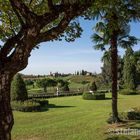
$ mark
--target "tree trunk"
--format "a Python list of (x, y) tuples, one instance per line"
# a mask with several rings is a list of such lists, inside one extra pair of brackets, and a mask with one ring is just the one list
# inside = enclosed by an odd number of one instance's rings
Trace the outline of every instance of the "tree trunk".
[(7, 72), (3, 72), (5, 73), (0, 72), (0, 140), (11, 140), (11, 130), (14, 123), (14, 121), (11, 107), (10, 102), (10, 89), (11, 79), (12, 79), (9, 73)]
[(118, 116), (117, 100), (118, 97), (117, 92), (117, 70), (118, 72), (117, 68), (118, 62), (117, 63), (118, 58), (117, 49), (117, 36), (115, 32), (114, 32), (111, 39), (111, 65), (112, 81), (112, 123), (116, 123), (120, 121), (119, 117)]

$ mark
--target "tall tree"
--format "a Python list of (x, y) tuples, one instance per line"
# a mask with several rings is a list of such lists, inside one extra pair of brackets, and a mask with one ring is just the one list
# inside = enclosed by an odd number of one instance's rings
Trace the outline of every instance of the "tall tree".
[[(0, 41), (2, 41), (2, 45), (0, 47), (0, 115), (0, 140), (11, 140), (11, 130), (14, 122), (11, 108), (10, 103), (10, 87), (11, 81), (14, 75), (19, 71), (23, 69), (27, 66), (29, 57), (32, 51), (39, 43), (52, 40), (60, 40), (60, 37), (64, 37), (68, 41), (74, 41), (75, 38), (80, 36), (82, 30), (79, 25), (74, 19), (72, 23), (71, 20), (82, 14), (82, 12), (92, 5), (93, 0), (82, 0), (84, 1), (78, 0), (37, 0), (39, 1), (33, 0), (0, 0)], [(63, 33), (66, 29), (66, 33), (64, 35)]]
[(28, 96), (26, 86), (20, 74), (16, 74), (11, 84), (11, 100), (22, 101), (23, 101), (28, 99)]
[(134, 57), (136, 70), (136, 77), (135, 78), (136, 86), (140, 84), (140, 77), (139, 79), (140, 75), (140, 50), (134, 52)]
[(109, 51), (105, 51), (102, 58), (103, 66), (101, 67), (103, 80), (104, 80), (104, 84), (105, 84), (109, 85), (107, 84), (111, 83), (111, 78), (112, 80), (111, 73), (111, 65), (110, 52)]
[(48, 79), (44, 78), (43, 79), (39, 79), (37, 82), (37, 85), (42, 88), (43, 88), (44, 92), (47, 93), (47, 88), (49, 85)]
[[(112, 80), (111, 71), (111, 60), (110, 51), (105, 51), (102, 58), (103, 66), (101, 68), (102, 72), (103, 82), (104, 84), (110, 87), (110, 84)], [(123, 60), (120, 55), (119, 57), (118, 55), (118, 71), (117, 69), (118, 73), (118, 77), (119, 83), (122, 79), (122, 77), (123, 73), (122, 75), (123, 65)]]
[(134, 90), (136, 87), (136, 80), (135, 82), (136, 78), (136, 69), (135, 62), (134, 53), (132, 49), (133, 48), (127, 48), (126, 53), (125, 51), (124, 61), (123, 76), (124, 86), (127, 88)]
[[(135, 9), (132, 9), (136, 6), (136, 2), (133, 6), (131, 2), (132, 1), (124, 1), (118, 0), (110, 1), (106, 0), (105, 2), (104, 0), (103, 6), (100, 6), (99, 1), (96, 2), (96, 7), (97, 11), (95, 10), (93, 11), (93, 15), (101, 19), (101, 22), (97, 22), (95, 30), (100, 34), (94, 34), (92, 37), (94, 42), (96, 42), (95, 48), (97, 49), (106, 50), (105, 46), (108, 45), (110, 45), (109, 49), (111, 58), (111, 66), (112, 86), (112, 123), (119, 122), (120, 120), (118, 116), (117, 96), (117, 73), (118, 59), (117, 48), (118, 44), (123, 47), (125, 47), (136, 44), (137, 43), (137, 39), (136, 38), (132, 36), (128, 36), (128, 29), (129, 29), (127, 25), (131, 18), (129, 13)], [(124, 15), (125, 12), (129, 14)]]

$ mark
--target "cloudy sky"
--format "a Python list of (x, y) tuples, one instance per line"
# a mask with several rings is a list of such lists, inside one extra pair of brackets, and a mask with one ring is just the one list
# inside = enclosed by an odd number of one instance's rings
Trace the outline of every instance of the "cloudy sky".
[[(29, 59), (29, 63), (27, 67), (27, 68), (22, 71), (21, 72), (25, 74), (48, 74), (51, 72), (69, 73), (73, 73), (78, 70), (82, 70), (83, 69), (92, 72), (100, 73), (102, 64), (101, 62), (101, 58), (103, 54), (101, 51), (94, 50), (93, 47), (94, 44), (91, 40), (91, 36), (93, 33), (93, 28), (96, 22), (92, 21), (85, 21), (80, 19), (80, 22), (83, 29), (84, 30), (82, 36), (78, 40), (77, 38), (75, 42), (69, 43), (65, 41), (60, 41), (48, 42), (40, 44), (40, 48), (38, 49), (33, 50), (30, 58)], [(134, 35), (140, 38), (140, 23), (132, 23), (131, 26), (132, 27), (131, 31), (131, 35)], [(123, 55), (124, 51), (125, 50), (119, 49), (119, 54)], [(138, 45), (133, 48), (137, 51), (140, 47), (140, 45)]]

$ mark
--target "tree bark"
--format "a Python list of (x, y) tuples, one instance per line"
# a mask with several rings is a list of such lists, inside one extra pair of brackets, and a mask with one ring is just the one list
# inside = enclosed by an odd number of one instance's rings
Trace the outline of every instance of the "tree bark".
[(11, 140), (11, 130), (14, 123), (14, 121), (11, 107), (10, 102), (10, 85), (12, 77), (9, 72), (0, 72), (0, 140)]
[(117, 77), (118, 69), (117, 64), (118, 66), (118, 61), (117, 46), (117, 35), (115, 30), (112, 35), (111, 42), (111, 65), (112, 81), (112, 123), (116, 123), (121, 121), (120, 120), (118, 116), (118, 107), (117, 102), (118, 98), (117, 89)]

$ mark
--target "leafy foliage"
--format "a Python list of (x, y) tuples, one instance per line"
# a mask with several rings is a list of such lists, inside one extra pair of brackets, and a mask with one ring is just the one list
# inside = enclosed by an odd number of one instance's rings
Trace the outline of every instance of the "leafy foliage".
[(135, 79), (136, 75), (136, 70), (134, 58), (133, 54), (133, 50), (130, 48), (129, 47), (126, 51), (126, 53), (124, 57), (124, 63), (123, 74), (123, 78), (125, 87), (132, 89), (135, 89), (136, 87), (136, 82), (135, 81), (136, 77)]
[(12, 109), (17, 111), (28, 112), (34, 112), (42, 110), (41, 109), (41, 108), (40, 104), (34, 101), (26, 101), (22, 102), (18, 101), (13, 101), (11, 105), (12, 105)]
[(97, 86), (95, 82), (96, 81), (93, 81), (90, 86), (91, 87), (89, 87), (91, 91), (97, 91)]
[(120, 94), (125, 95), (134, 95), (138, 94), (137, 91), (132, 90), (128, 89), (123, 89), (119, 91)]
[(42, 78), (44, 79), (39, 79), (37, 82), (37, 84), (38, 86), (43, 88), (45, 93), (46, 91), (47, 93), (47, 87), (51, 87), (52, 85), (52, 87), (56, 86), (57, 82), (53, 79), (49, 78)]
[(29, 99), (28, 98), (27, 90), (24, 82), (20, 74), (19, 74), (15, 75), (15, 76), (11, 84), (11, 100), (22, 101)]
[(105, 94), (103, 93), (97, 93), (93, 94), (89, 93), (83, 93), (82, 98), (86, 100), (101, 100), (105, 99)]

